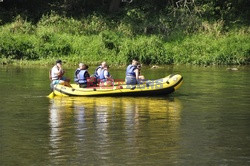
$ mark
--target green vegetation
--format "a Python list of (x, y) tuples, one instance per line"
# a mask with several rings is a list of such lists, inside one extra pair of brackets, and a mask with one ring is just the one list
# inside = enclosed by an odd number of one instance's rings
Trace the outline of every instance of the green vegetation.
[[(2, 24), (0, 27), (0, 63), (5, 64), (13, 63), (18, 60), (20, 62), (29, 61), (33, 63), (41, 62), (45, 64), (54, 62), (54, 60), (60, 58), (70, 63), (75, 64), (81, 61), (88, 64), (97, 64), (104, 60), (115, 65), (128, 64), (134, 57), (145, 64), (196, 64), (200, 65), (223, 64), (250, 64), (250, 31), (249, 24), (244, 14), (248, 14), (248, 10), (242, 7), (245, 1), (241, 1), (241, 7), (234, 4), (229, 0), (225, 2), (230, 7), (222, 10), (223, 4), (215, 4), (220, 2), (215, 0), (207, 2), (193, 1), (197, 4), (191, 3), (185, 4), (184, 1), (178, 1), (180, 6), (173, 5), (166, 3), (164, 8), (158, 3), (152, 4), (148, 1), (143, 5), (138, 1), (133, 2), (130, 6), (121, 7), (111, 10), (109, 5), (108, 11), (105, 10), (105, 5), (100, 8), (93, 8), (91, 12), (87, 11), (81, 18), (77, 14), (78, 10), (69, 12), (67, 5), (63, 8), (64, 13), (60, 13), (56, 7), (53, 12), (47, 10), (37, 13), (32, 16), (32, 13), (27, 13), (17, 10), (20, 14), (15, 17), (13, 21), (9, 22), (6, 15), (10, 10), (6, 7), (2, 15)], [(68, 0), (66, 4), (75, 4)], [(114, 14), (112, 10), (120, 10)], [(237, 12), (234, 16), (231, 12)], [(75, 1), (80, 4), (81, 0)], [(139, 8), (140, 4), (144, 8)], [(242, 13), (237, 15), (240, 11), (240, 8)]]

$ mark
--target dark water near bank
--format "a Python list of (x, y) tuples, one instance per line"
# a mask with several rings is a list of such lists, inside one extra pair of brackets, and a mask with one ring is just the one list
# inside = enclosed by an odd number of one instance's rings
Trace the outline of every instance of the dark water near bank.
[[(153, 97), (119, 97), (113, 98), (109, 97), (95, 98), (71, 98), (67, 97), (50, 99), (45, 96), (49, 94), (48, 68), (31, 68), (9, 67), (0, 67), (0, 165), (129, 165), (246, 165), (250, 165), (250, 66), (239, 67), (239, 71), (230, 71), (225, 69), (228, 67), (205, 67), (169, 66), (158, 69), (144, 69), (143, 74), (148, 78), (154, 79), (163, 77), (171, 73), (178, 73), (184, 75), (184, 83), (180, 89), (169, 96)], [(112, 69), (111, 74), (116, 78), (122, 79), (124, 75), (124, 69)], [(72, 75), (74, 69), (67, 69), (67, 75)]]

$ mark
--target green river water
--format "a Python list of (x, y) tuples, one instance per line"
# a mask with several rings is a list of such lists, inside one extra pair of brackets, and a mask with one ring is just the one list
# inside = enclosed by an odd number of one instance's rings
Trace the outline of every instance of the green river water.
[[(157, 69), (144, 68), (142, 72), (147, 78), (155, 79), (163, 77), (173, 73), (180, 73), (184, 78), (184, 82), (179, 90), (167, 96), (153, 97), (114, 97), (84, 98), (58, 97), (51, 99), (46, 97), (50, 92), (48, 74), (49, 68), (43, 67), (39, 68), (0, 66), (0, 165), (6, 166), (13, 165), (35, 166), (42, 165), (191, 165), (250, 165), (250, 66), (240, 66), (237, 71), (229, 71), (226, 66), (216, 67), (168, 66)], [(110, 69), (114, 78), (124, 79), (124, 69)], [(73, 77), (74, 69), (69, 68), (65, 70), (67, 76)]]

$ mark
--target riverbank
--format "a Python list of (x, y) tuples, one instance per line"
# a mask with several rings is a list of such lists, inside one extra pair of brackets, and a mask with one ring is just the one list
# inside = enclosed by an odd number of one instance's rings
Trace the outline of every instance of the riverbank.
[(36, 64), (48, 65), (53, 64), (56, 59), (62, 59), (71, 65), (74, 65), (83, 62), (90, 65), (96, 65), (103, 61), (107, 61), (108, 63), (116, 66), (128, 64), (132, 59), (136, 58), (142, 63), (148, 65), (182, 64), (205, 65), (241, 65), (250, 64), (250, 28), (247, 26), (243, 26), (226, 30), (222, 30), (223, 22), (210, 23), (204, 22), (196, 32), (190, 33), (177, 31), (168, 35), (154, 34), (133, 34), (133, 30), (126, 26), (122, 29), (121, 25), (111, 28), (104, 23), (100, 18), (92, 16), (92, 22), (83, 23), (72, 18), (61, 17), (57, 15), (49, 15), (42, 18), (38, 23), (34, 24), (25, 20), (21, 17), (17, 17), (15, 21), (11, 23), (0, 26), (0, 64), (19, 64), (23, 65)]

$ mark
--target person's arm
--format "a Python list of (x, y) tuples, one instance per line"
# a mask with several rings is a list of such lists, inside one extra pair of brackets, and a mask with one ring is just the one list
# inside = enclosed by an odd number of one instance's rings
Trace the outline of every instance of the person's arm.
[(62, 77), (63, 75), (63, 71), (61, 67), (57, 66), (57, 72), (54, 73), (59, 77)]
[(140, 84), (139, 75), (139, 70), (137, 69), (134, 70), (136, 76), (136, 80), (137, 84)]
[(108, 75), (108, 71), (106, 69), (104, 72), (104, 76), (106, 79), (109, 78)]
[(58, 67), (58, 66), (54, 67), (53, 67), (51, 71), (52, 78), (53, 77), (60, 77), (60, 71)]
[(139, 77), (139, 71), (140, 70), (136, 69), (134, 71), (136, 75), (136, 78), (138, 81)]
[(65, 72), (62, 68), (62, 65), (61, 64), (58, 64), (57, 68), (58, 66), (58, 72), (59, 70), (58, 75), (59, 76), (63, 76)]
[(86, 74), (84, 74), (86, 79), (90, 77), (89, 73), (88, 72), (87, 70), (85, 73)]

